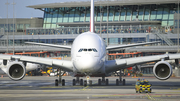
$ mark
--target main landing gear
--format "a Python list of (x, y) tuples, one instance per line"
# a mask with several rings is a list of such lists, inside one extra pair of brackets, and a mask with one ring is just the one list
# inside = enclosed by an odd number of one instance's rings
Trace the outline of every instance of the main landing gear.
[(57, 85), (62, 84), (62, 86), (65, 86), (65, 79), (62, 79), (62, 77), (65, 73), (66, 72), (61, 73), (61, 69), (59, 69), (59, 73), (57, 74), (59, 77), (59, 81), (57, 78), (55, 81), (55, 86), (59, 86)]
[(99, 87), (101, 84), (105, 84), (106, 86), (109, 85), (109, 80), (107, 78), (105, 81), (105, 77), (102, 77), (102, 81), (101, 79), (98, 79), (98, 83)]
[(79, 77), (76, 77), (76, 79), (73, 79), (72, 85), (75, 86), (76, 84), (80, 84), (79, 85), (83, 86), (83, 79), (80, 79), (79, 81)]
[(118, 87), (119, 83), (122, 83), (122, 85), (125, 85), (125, 80), (124, 78), (122, 82), (122, 77), (121, 68), (120, 70), (119, 79), (116, 79), (116, 84)]
[(84, 86), (89, 86), (87, 85), (91, 86), (92, 84), (92, 80), (88, 80), (90, 79), (90, 76), (86, 76), (86, 81), (85, 79), (83, 83), (83, 79), (80, 79), (79, 81), (79, 77), (75, 77), (77, 78), (72, 80), (74, 81), (72, 83), (74, 87), (76, 84), (80, 84), (78, 85), (83, 86), (84, 83)]

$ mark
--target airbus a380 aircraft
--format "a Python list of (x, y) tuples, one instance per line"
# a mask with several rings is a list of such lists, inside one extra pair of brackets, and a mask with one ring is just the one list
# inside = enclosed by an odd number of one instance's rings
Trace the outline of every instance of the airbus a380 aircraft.
[[(132, 66), (145, 63), (154, 61), (157, 62), (154, 66), (153, 68), (153, 72), (156, 78), (160, 79), (161, 80), (165, 80), (169, 78), (172, 74), (172, 68), (170, 64), (163, 60), (176, 60), (180, 58), (180, 54), (166, 54), (162, 55), (150, 56), (131, 58), (124, 59), (108, 60), (104, 57), (106, 57), (106, 51), (109, 50), (113, 49), (129, 47), (142, 45), (151, 44), (155, 42), (142, 43), (136, 44), (124, 45), (109, 47), (111, 46), (106, 46), (102, 38), (98, 35), (94, 33), (94, 0), (91, 0), (91, 14), (90, 31), (88, 32), (83, 33), (76, 37), (71, 48), (70, 46), (56, 45), (40, 43), (27, 42), (27, 43), (47, 46), (54, 47), (65, 48), (71, 50), (71, 61), (63, 60), (58, 60), (45, 58), (33, 57), (26, 56), (6, 55), (0, 55), (0, 59), (3, 59), (3, 64), (7, 66), (3, 67), (3, 69), (9, 76), (11, 79), (16, 80), (21, 80), (25, 75), (25, 67), (27, 62), (42, 64), (58, 67), (64, 71), (71, 72), (73, 72), (73, 76), (77, 77), (77, 82), (78, 80), (79, 82), (79, 77), (83, 76), (87, 76), (88, 77), (93, 76), (102, 77), (102, 81), (100, 78), (98, 82), (100, 85), (104, 80), (108, 85), (108, 79), (105, 80), (105, 78), (109, 73)], [(13, 60), (10, 65), (6, 65), (7, 64), (7, 60)], [(80, 79), (80, 85), (82, 85), (84, 80)], [(76, 84), (76, 80), (74, 78), (73, 83), (74, 86)], [(65, 80), (62, 80), (62, 85), (65, 85)], [(88, 84), (84, 81), (84, 85)], [(117, 82), (119, 82), (118, 79)], [(56, 82), (57, 84), (57, 79)]]

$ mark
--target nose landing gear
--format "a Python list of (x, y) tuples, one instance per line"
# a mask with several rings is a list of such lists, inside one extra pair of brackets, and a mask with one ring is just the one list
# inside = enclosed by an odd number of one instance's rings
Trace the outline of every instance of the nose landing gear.
[(92, 86), (92, 80), (90, 80), (90, 76), (86, 76), (86, 80), (84, 80), (84, 86)]

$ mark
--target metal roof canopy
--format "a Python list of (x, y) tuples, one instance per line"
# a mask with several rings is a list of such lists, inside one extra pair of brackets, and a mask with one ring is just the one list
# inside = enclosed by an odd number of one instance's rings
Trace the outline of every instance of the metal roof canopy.
[[(95, 6), (101, 6), (99, 5), (104, 6), (116, 6), (131, 5), (138, 5), (153, 4), (163, 4), (174, 3), (178, 3), (178, 1), (176, 0), (98, 0), (100, 1), (95, 1)], [(90, 7), (90, 1), (73, 1), (71, 2), (67, 2), (55, 3), (43, 4), (37, 5), (27, 6), (27, 7), (36, 9), (49, 8), (53, 8), (68, 7)]]
[[(103, 25), (107, 25), (107, 24), (108, 23), (108, 25), (121, 25), (124, 24), (122, 25), (131, 24), (153, 24), (160, 25), (161, 23), (161, 21), (113, 21), (113, 22), (95, 22), (95, 24), (96, 26), (101, 24), (103, 27)], [(72, 22), (70, 23), (56, 23), (57, 25), (62, 26), (68, 27), (69, 26), (83, 26), (88, 25), (89, 27), (90, 23), (91, 22)]]

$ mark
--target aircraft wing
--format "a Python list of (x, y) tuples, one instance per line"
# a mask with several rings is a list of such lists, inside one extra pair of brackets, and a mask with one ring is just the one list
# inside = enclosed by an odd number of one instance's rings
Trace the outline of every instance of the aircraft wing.
[(3, 60), (12, 60), (16, 59), (23, 62), (35, 63), (40, 64), (44, 64), (50, 66), (54, 66), (59, 67), (64, 70), (67, 71), (73, 71), (73, 66), (71, 61), (65, 60), (61, 60), (46, 58), (35, 57), (29, 56), (24, 56), (12, 55), (8, 55), (0, 54), (0, 59)]
[(140, 57), (130, 58), (122, 59), (110, 60), (106, 62), (106, 73), (108, 73), (116, 71), (120, 69), (122, 69), (130, 67), (136, 65), (145, 63), (150, 62), (155, 62), (163, 60), (167, 60), (180, 59), (180, 54), (163, 54), (165, 55), (160, 55), (148, 56)]
[(109, 46), (105, 48), (108, 50), (114, 49), (123, 48), (131, 47), (138, 46), (151, 44), (158, 43), (161, 41), (156, 41), (154, 42), (149, 42), (143, 43), (131, 44), (125, 45), (113, 46)]
[(24, 42), (28, 44), (40, 45), (45, 46), (58, 48), (71, 49), (71, 46), (60, 45), (50, 44), (41, 43), (31, 42)]

